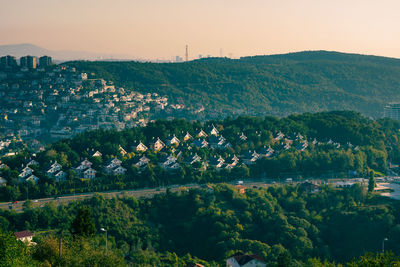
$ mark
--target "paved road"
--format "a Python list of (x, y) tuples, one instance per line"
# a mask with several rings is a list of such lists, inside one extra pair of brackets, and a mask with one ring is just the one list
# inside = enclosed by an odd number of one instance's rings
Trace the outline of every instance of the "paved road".
[[(166, 192), (166, 188), (154, 188), (150, 189), (144, 189), (130, 190), (116, 191), (98, 192), (84, 193), (73, 195), (60, 196), (59, 198), (45, 198), (34, 200), (34, 206), (39, 207), (44, 207), (47, 203), (54, 202), (56, 205), (65, 204), (72, 201), (85, 199), (86, 198), (90, 198), (96, 193), (100, 193), (108, 197), (114, 197), (120, 195), (127, 194), (133, 196), (137, 198), (150, 198), (157, 194), (164, 193)], [(269, 186), (273, 184), (282, 184), (286, 183), (283, 180), (279, 181), (270, 180), (260, 181), (250, 181), (246, 180), (243, 185), (246, 187), (262, 187)], [(9, 209), (11, 206), (13, 211), (22, 212), (22, 207), (25, 201), (18, 201), (18, 203), (4, 202), (0, 204), (0, 209)], [(187, 184), (185, 185), (174, 185), (169, 187), (172, 192), (192, 188), (197, 188), (201, 186), (197, 184)], [(322, 180), (313, 179), (316, 181), (320, 181)], [(297, 183), (295, 180), (293, 183)], [(233, 181), (231, 184), (235, 184)], [(330, 181), (332, 184), (333, 180)]]
[[(127, 194), (133, 196), (137, 198), (147, 198), (152, 197), (157, 194), (164, 193), (166, 192), (166, 188), (154, 188), (152, 189), (147, 189), (129, 190), (106, 192), (97, 192), (109, 197), (114, 197), (120, 195)], [(92, 192), (90, 193), (85, 193), (74, 195), (61, 196), (57, 198), (45, 198), (33, 200), (34, 206), (41, 207), (45, 206), (48, 203), (53, 202), (57, 205), (67, 203), (72, 201), (79, 200), (87, 198), (91, 198), (96, 192)], [(10, 205), (12, 208), (12, 210), (18, 211), (22, 211), (22, 207), (25, 201), (18, 201), (18, 203), (14, 203), (8, 202), (4, 203), (0, 203), (0, 209), (9, 209)], [(185, 188), (195, 188), (200, 186), (198, 185), (191, 184), (189, 185), (176, 186), (169, 188), (173, 191), (177, 191), (181, 190)]]

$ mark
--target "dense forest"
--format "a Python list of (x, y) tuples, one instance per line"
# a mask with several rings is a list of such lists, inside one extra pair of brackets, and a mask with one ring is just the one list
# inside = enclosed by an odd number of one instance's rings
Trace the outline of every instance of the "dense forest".
[[(225, 260), (238, 251), (257, 254), (270, 266), (340, 266), (345, 263), (349, 266), (395, 266), (399, 265), (400, 241), (400, 223), (399, 202), (366, 192), (365, 188), (359, 184), (344, 189), (322, 186), (312, 194), (300, 186), (272, 186), (265, 188), (247, 188), (245, 192), (239, 192), (236, 187), (224, 184), (212, 184), (209, 188), (188, 190), (174, 193), (168, 191), (151, 199), (136, 199), (127, 195), (109, 199), (97, 193), (93, 198), (56, 207), (53, 203), (41, 208), (35, 208), (35, 203), (27, 202), (22, 213), (11, 211), (0, 211), (0, 258), (4, 259), (0, 266), (124, 266), (184, 266), (191, 263), (198, 263), (208, 266), (225, 266)], [(36, 246), (27, 247), (17, 242), (9, 231), (28, 230), (36, 233), (34, 239)], [(366, 252), (380, 252), (385, 238), (385, 249), (392, 253), (373, 255)], [(107, 250), (105, 250), (105, 236), (101, 228), (107, 229)], [(62, 252), (58, 251), (61, 243)]]
[[(267, 117), (241, 117), (203, 123), (183, 120), (158, 120), (145, 127), (134, 128), (121, 131), (101, 130), (86, 132), (71, 139), (62, 140), (50, 145), (45, 151), (38, 154), (34, 158), (40, 166), (29, 166), (38, 178), (38, 182), (21, 182), (19, 171), (32, 156), (28, 151), (1, 160), (7, 166), (0, 170), (0, 176), (7, 180), (7, 186), (0, 188), (0, 199), (6, 201), (30, 198), (46, 197), (77, 192), (99, 191), (166, 186), (175, 184), (224, 182), (247, 179), (279, 179), (287, 177), (293, 177), (301, 179), (313, 178), (354, 177), (367, 177), (372, 170), (378, 175), (386, 174), (388, 162), (400, 163), (400, 122), (388, 119), (375, 120), (369, 119), (355, 112), (340, 111), (293, 115), (285, 118)], [(185, 142), (182, 138), (187, 132), (195, 136), (202, 128), (207, 132), (213, 125), (218, 129), (218, 136), (223, 137), (230, 146), (198, 148), (193, 143), (193, 139)], [(141, 152), (131, 148), (140, 141), (147, 145), (159, 138), (165, 141), (173, 135), (181, 139), (181, 143), (164, 147), (160, 152), (151, 149)], [(95, 179), (82, 179), (73, 169), (84, 159), (90, 160), (97, 171)], [(57, 161), (68, 176), (66, 180), (58, 181), (47, 175), (45, 167)], [(106, 162), (114, 158), (118, 158), (126, 170), (125, 174), (113, 175), (105, 172), (103, 167)], [(246, 162), (246, 155), (269, 147), (273, 153), (258, 158), (253, 162)], [(235, 155), (237, 156), (236, 166), (225, 164), (220, 167), (212, 163), (214, 159), (223, 158), (227, 161)], [(175, 158), (176, 168), (170, 169), (163, 167), (162, 160), (170, 156)], [(138, 167), (137, 161), (145, 156), (150, 163)], [(192, 164), (185, 159), (197, 155), (202, 159)], [(102, 157), (93, 156), (93, 151), (101, 151)], [(280, 141), (276, 137), (279, 133), (285, 136)], [(126, 153), (120, 153), (123, 147)], [(206, 138), (198, 140), (211, 140)]]
[(287, 115), (292, 113), (313, 112), (332, 110), (354, 110), (373, 117), (381, 117), (384, 105), (389, 102), (400, 100), (399, 88), (400, 84), (400, 60), (389, 58), (321, 51), (314, 51), (268, 56), (245, 57), (240, 59), (210, 58), (181, 63), (100, 62), (93, 62), (81, 61), (64, 63), (90, 74), (94, 72), (95, 77), (113, 81), (117, 86), (121, 86), (128, 90), (133, 90), (141, 92), (156, 92), (162, 95), (167, 95), (174, 103), (182, 99), (186, 106), (195, 108), (200, 104), (206, 108), (208, 115), (218, 116), (229, 114), (260, 114)]

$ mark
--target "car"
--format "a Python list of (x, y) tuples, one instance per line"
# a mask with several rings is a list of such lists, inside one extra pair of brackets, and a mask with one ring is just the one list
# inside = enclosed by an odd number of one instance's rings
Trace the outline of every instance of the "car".
[(39, 202), (38, 201), (37, 199), (32, 201), (35, 203)]
[(18, 202), (19, 201), (14, 201), (13, 204), (17, 204)]

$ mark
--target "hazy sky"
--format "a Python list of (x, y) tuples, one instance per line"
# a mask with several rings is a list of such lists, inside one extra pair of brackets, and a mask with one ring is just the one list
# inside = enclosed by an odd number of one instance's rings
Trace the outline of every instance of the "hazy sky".
[(219, 56), (221, 48), (225, 57), (231, 53), (235, 57), (260, 54), (271, 54), (307, 50), (331, 50), (388, 56), (400, 58), (400, 0), (394, 0), (165, 0), (0, 0), (0, 44), (32, 43), (53, 50), (81, 50), (105, 53), (121, 53), (143, 58), (160, 58), (169, 59), (176, 55), (184, 56), (186, 43), (189, 45), (189, 58), (196, 58), (199, 54), (206, 55)]

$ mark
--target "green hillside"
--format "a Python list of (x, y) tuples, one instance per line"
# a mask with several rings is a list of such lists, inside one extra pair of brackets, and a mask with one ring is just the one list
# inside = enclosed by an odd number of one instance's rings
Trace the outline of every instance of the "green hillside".
[(240, 113), (286, 115), (291, 113), (312, 112), (331, 110), (356, 110), (368, 116), (378, 117), (382, 116), (383, 107), (387, 102), (400, 101), (400, 59), (321, 51), (312, 51), (279, 55), (247, 57), (239, 59), (213, 58), (204, 59), (181, 63), (150, 63), (128, 62), (71, 62), (65, 63), (87, 73), (95, 73), (95, 77), (114, 81), (115, 85), (142, 92), (156, 92), (162, 95), (166, 95), (175, 103), (180, 96), (187, 106), (194, 106), (198, 103), (203, 104), (207, 110), (211, 110), (223, 115)]

